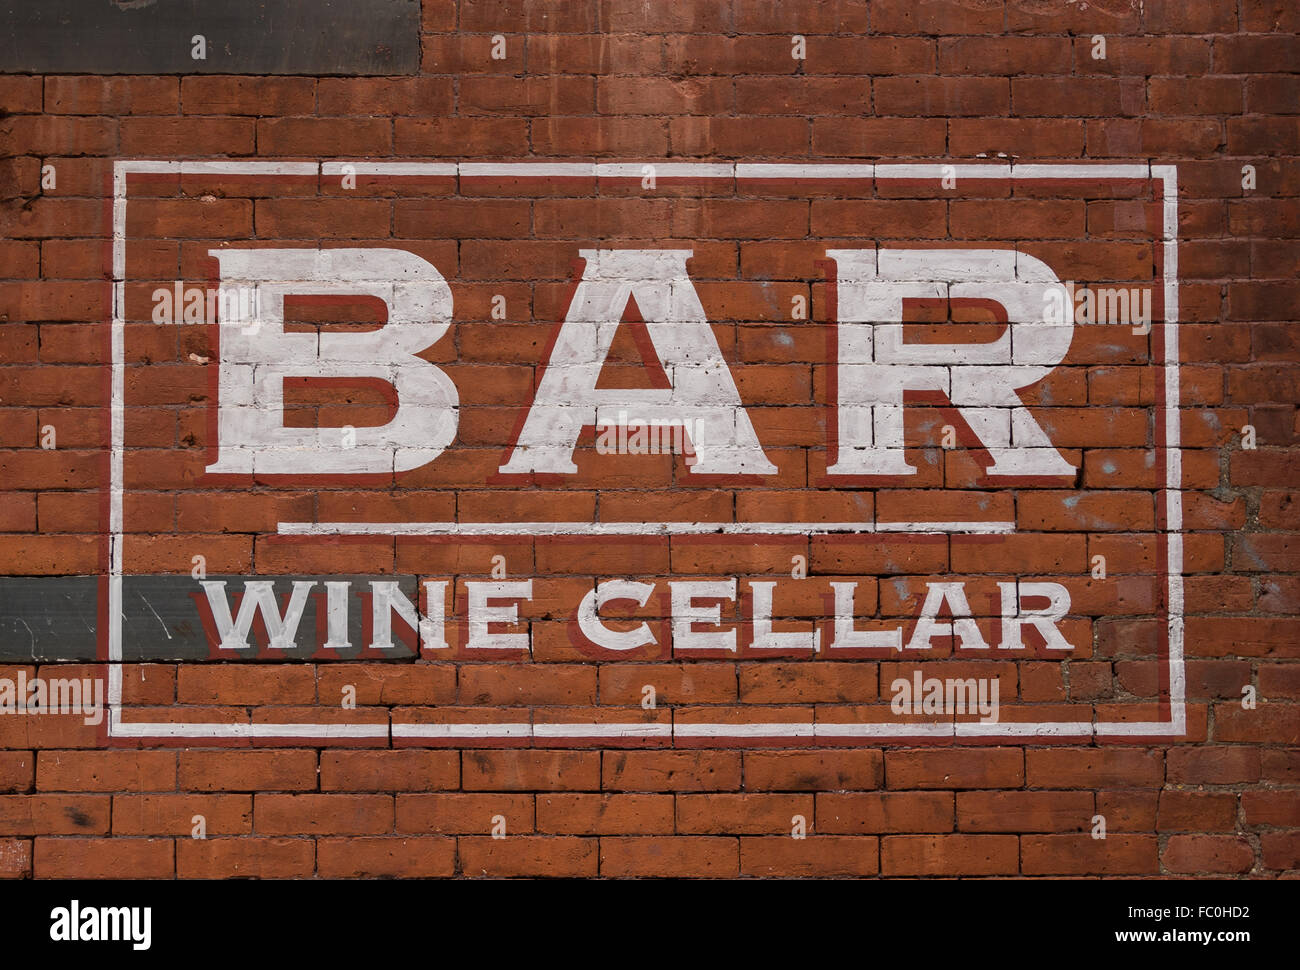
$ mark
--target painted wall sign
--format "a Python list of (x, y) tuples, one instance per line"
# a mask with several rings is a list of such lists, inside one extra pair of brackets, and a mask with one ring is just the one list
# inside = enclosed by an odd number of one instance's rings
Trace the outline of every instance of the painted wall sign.
[[(134, 740), (313, 737), (429, 744), (844, 744), (1040, 737), (1129, 739), (1185, 733), (1177, 322), (1176, 173), (1172, 167), (1123, 164), (796, 164), (135, 160), (116, 163), (113, 196), (110, 461), (102, 658), (110, 663), (111, 733)], [(203, 708), (134, 703), (120, 663), (145, 659), (319, 666), (313, 692), (218, 690)], [(1125, 655), (1140, 673), (1121, 694), (1084, 691), (1090, 660)], [(1146, 619), (1149, 640), (1134, 644), (1120, 620)], [(377, 683), (405, 671), (397, 706)]]

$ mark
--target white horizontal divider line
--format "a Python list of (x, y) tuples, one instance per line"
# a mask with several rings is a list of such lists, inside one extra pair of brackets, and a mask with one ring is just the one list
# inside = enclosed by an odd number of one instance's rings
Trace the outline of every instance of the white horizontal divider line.
[(551, 522), (280, 522), (277, 534), (289, 536), (502, 536), (506, 535), (565, 536), (670, 535), (783, 535), (896, 533), (960, 533), (1003, 534), (1015, 531), (1014, 522), (995, 521), (921, 522)]
[(887, 738), (1085, 736), (1161, 737), (1181, 735), (1182, 727), (1171, 722), (1055, 722), (1044, 724), (1025, 722), (984, 723), (974, 722), (900, 723), (878, 722), (755, 722), (749, 723), (703, 722), (668, 724), (625, 722), (474, 723), (470, 722), (371, 724), (296, 724), (292, 723), (228, 724), (173, 722), (117, 722), (113, 735), (124, 737), (203, 738), (384, 738), (491, 739), (708, 738)]

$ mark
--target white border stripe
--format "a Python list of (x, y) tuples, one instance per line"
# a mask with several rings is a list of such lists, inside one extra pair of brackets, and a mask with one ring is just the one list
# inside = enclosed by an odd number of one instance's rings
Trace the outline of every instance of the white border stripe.
[(1035, 179), (1147, 179), (1151, 177), (1151, 172), (1147, 164), (1049, 164), (1013, 164), (1013, 177)]
[[(173, 172), (179, 172), (182, 162), (175, 160), (147, 160), (125, 161), (119, 160), (114, 163), (115, 177), (119, 172), (124, 176), (129, 173), (150, 174)], [(205, 163), (217, 170), (226, 171), (232, 174), (237, 174), (243, 170), (243, 163), (236, 161), (227, 162), (218, 160)]]
[(533, 736), (541, 738), (650, 738), (661, 737), (668, 738), (673, 736), (674, 728), (672, 724), (618, 723), (611, 722), (577, 723), (548, 723), (533, 724)]
[(388, 724), (351, 724), (291, 723), (286, 722), (249, 724), (245, 723), (230, 724), (202, 722), (121, 722), (115, 725), (112, 735), (120, 737), (211, 738), (279, 738), (284, 737), (305, 738), (314, 737), (337, 738), (387, 738), (389, 734)]
[(113, 168), (113, 194), (112, 209), (113, 243), (112, 259), (113, 267), (111, 337), (112, 361), (110, 404), (109, 587), (108, 629), (108, 699), (110, 710), (108, 729), (110, 737), (125, 725), (121, 721), (122, 685), (122, 621), (124, 437), (125, 277), (125, 235), (127, 192), (127, 163), (115, 160)]
[[(959, 179), (983, 178), (992, 179), (1015, 177), (1010, 162), (992, 163), (955, 163), (897, 164), (876, 164), (875, 169), (876, 177), (884, 179), (942, 179), (950, 175)], [(1070, 177), (1054, 174), (1047, 177)]]
[(641, 178), (648, 174), (644, 169), (650, 169), (656, 178), (732, 178), (735, 174), (736, 166), (731, 163), (648, 162), (644, 163), (598, 163), (595, 167), (596, 176), (602, 178)]
[(814, 737), (818, 725), (807, 722), (754, 722), (741, 724), (733, 723), (702, 723), (677, 724), (673, 726), (674, 737), (689, 738), (715, 738)]
[(1186, 671), (1184, 661), (1183, 535), (1181, 487), (1182, 481), (1180, 387), (1179, 376), (1180, 356), (1178, 334), (1179, 302), (1177, 271), (1178, 186), (1176, 166), (1165, 165), (1152, 167), (1152, 175), (1162, 180), (1163, 213), (1164, 323), (1162, 330), (1164, 342), (1164, 418), (1167, 480), (1165, 492), (1168, 592), (1169, 695), (1172, 721), (1181, 735), (1186, 730)]
[(459, 166), (455, 163), (421, 162), (386, 162), (360, 161), (340, 162), (336, 161), (321, 163), (321, 174), (326, 175), (346, 175), (349, 168), (352, 174), (363, 175), (413, 176), (455, 176), (459, 174)]
[[(283, 175), (300, 176), (317, 174), (320, 167), (319, 162), (289, 162), (251, 161), (238, 163), (223, 161), (186, 161), (179, 162), (181, 174), (251, 174), (277, 176)], [(232, 167), (237, 164), (239, 168), (233, 172)]]
[(391, 726), (391, 734), (392, 738), (405, 737), (430, 738), (526, 738), (532, 735), (532, 725), (525, 723), (486, 724), (480, 723), (457, 724), (453, 723), (396, 723)]
[(594, 177), (596, 173), (596, 163), (507, 162), (503, 163), (487, 162), (483, 163), (469, 162), (460, 162), (459, 167), (459, 174), (464, 177)]
[(876, 166), (872, 164), (836, 164), (738, 163), (736, 167), (736, 179), (764, 179), (787, 178), (822, 179), (872, 179), (875, 175)]

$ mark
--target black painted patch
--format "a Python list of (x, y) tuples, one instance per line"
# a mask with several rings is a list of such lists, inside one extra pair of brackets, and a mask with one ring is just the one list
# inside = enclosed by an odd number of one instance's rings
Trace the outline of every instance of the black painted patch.
[[(5, 25), (0, 31), (0, 73), (151, 74), (387, 75), (413, 74), (419, 69), (420, 0), (0, 0)], [(196, 59), (192, 53), (196, 34), (205, 38), (206, 59)]]
[(97, 654), (97, 637), (96, 630), (98, 577), (5, 577), (0, 579), (0, 662), (17, 663), (94, 660)]
[[(414, 603), (417, 593), (415, 576), (256, 577), (273, 581), (278, 603), (283, 610), (296, 580), (316, 581), (300, 621), (295, 648), (266, 650), (261, 630), (255, 627), (247, 650), (218, 650), (211, 645), (212, 620), (201, 582), (186, 576), (128, 576), (123, 579), (122, 598), (123, 661), (344, 660), (357, 658), (364, 648), (370, 580), (395, 581), (404, 595)], [(0, 577), (0, 663), (91, 661), (100, 656), (97, 631), (100, 582), (97, 577)], [(325, 581), (351, 581), (348, 614), (349, 649), (323, 651)], [(233, 618), (239, 612), (234, 599), (243, 593), (245, 577), (210, 576), (209, 580), (226, 581), (225, 591)], [(395, 638), (398, 649), (372, 659), (408, 659), (416, 655)]]

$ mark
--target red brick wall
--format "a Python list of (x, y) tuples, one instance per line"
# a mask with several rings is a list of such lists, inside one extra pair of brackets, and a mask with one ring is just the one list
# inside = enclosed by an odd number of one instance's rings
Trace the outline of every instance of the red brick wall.
[[(1079, 476), (1008, 484), (990, 476), (967, 429), (951, 451), (937, 442), (955, 412), (932, 400), (909, 410), (908, 443), (917, 478), (827, 485), (825, 447), (834, 291), (821, 264), (826, 248), (1015, 248), (1046, 261), (1062, 279), (1152, 286), (1163, 311), (1162, 197), (1149, 179), (1102, 185), (928, 179), (741, 188), (729, 180), (476, 181), (243, 177), (165, 174), (131, 183), (127, 223), (125, 573), (186, 576), (198, 554), (212, 575), (400, 575), (449, 580), (452, 652), (399, 661), (276, 663), (264, 646), (248, 661), (124, 664), (124, 701), (134, 719), (231, 724), (628, 721), (887, 722), (891, 682), (911, 674), (1000, 677), (1007, 720), (1099, 722), (1167, 718), (1168, 517), (1160, 470), (1164, 320), (1145, 336), (1118, 325), (1079, 327), (1063, 365), (1024, 398)], [(0, 716), (0, 875), (11, 877), (847, 875), (1295, 875), (1300, 868), (1300, 544), (1297, 385), (1297, 7), (1282, 0), (1094, 0), (1087, 5), (1028, 0), (425, 2), (419, 77), (0, 76), (0, 490), (0, 574), (88, 577), (106, 572), (113, 159), (514, 160), (633, 162), (1109, 162), (1176, 167), (1187, 729), (1182, 737), (726, 741), (663, 737), (610, 745), (532, 738), (498, 748), (396, 738), (159, 741), (110, 737), (78, 716)], [(176, 279), (206, 285), (206, 250), (228, 242), (407, 248), (441, 268), (456, 302), (454, 334), (425, 355), (455, 380), (462, 402), (459, 439), (439, 463), (383, 481), (214, 482), (201, 478), (212, 435), (212, 329), (151, 325), (150, 293)], [(587, 433), (575, 481), (504, 482), (494, 476), (533, 396), (557, 322), (566, 316), (578, 248), (692, 248), (691, 277), (777, 474), (759, 482), (692, 483), (679, 457), (596, 459)], [(978, 628), (995, 641), (997, 579), (1056, 580), (1071, 591), (1070, 654), (969, 655), (943, 639), (919, 661), (899, 652), (673, 655), (659, 598), (649, 608), (659, 648), (625, 657), (591, 647), (573, 629), (577, 603), (599, 578), (643, 579), (775, 581), (780, 630), (830, 630), (829, 582), (857, 581), (860, 615), (911, 624), (930, 581), (969, 580)], [(991, 542), (961, 535), (288, 542), (273, 535), (277, 521), (593, 519), (953, 520), (977, 506), (1024, 533)], [(467, 582), (487, 580), (500, 554), (509, 580), (535, 579), (534, 599), (520, 610), (533, 650), (484, 662), (458, 644)], [(334, 391), (298, 402), (308, 424), (376, 424), (387, 405), (360, 392)], [(941, 310), (929, 340), (978, 339), (996, 320)], [(105, 666), (12, 663), (0, 676), (104, 676)], [(621, 375), (637, 387), (642, 364), (629, 351)], [(790, 320), (795, 296), (808, 300), (809, 320)], [(339, 708), (344, 686), (356, 687), (356, 710)], [(491, 318), (493, 296), (506, 297), (506, 320)], [(656, 708), (642, 708), (643, 684), (656, 686)], [(743, 597), (732, 624), (747, 639)]]

